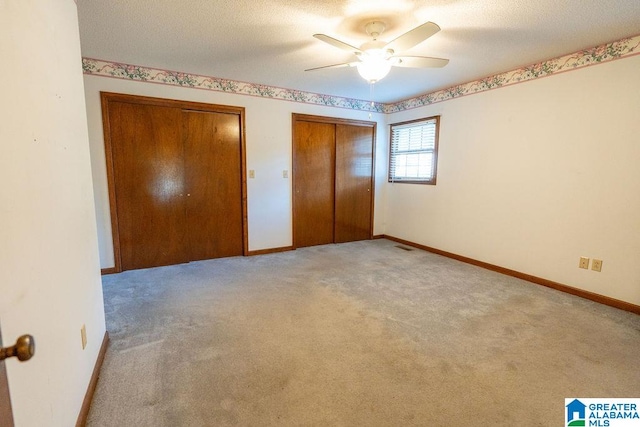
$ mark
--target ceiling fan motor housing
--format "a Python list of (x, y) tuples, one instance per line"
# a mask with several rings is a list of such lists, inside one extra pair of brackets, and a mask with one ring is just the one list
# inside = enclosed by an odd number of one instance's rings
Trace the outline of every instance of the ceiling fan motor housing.
[(386, 47), (386, 43), (382, 41), (370, 41), (365, 43), (361, 45), (360, 50), (363, 52), (384, 52), (384, 55), (388, 58), (395, 52), (391, 49), (383, 49)]

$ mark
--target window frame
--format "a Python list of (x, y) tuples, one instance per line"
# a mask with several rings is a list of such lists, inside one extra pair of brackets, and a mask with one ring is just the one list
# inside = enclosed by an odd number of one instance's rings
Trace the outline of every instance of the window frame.
[[(393, 183), (422, 184), (423, 185), (436, 185), (437, 179), (437, 172), (438, 150), (439, 141), (440, 115), (433, 116), (427, 117), (417, 119), (389, 124), (389, 148), (388, 171), (388, 182)], [(415, 123), (426, 122), (435, 120), (435, 138), (433, 151), (432, 174), (431, 179), (399, 179), (392, 177), (392, 162), (394, 158), (393, 141), (393, 130), (394, 126), (403, 126)]]

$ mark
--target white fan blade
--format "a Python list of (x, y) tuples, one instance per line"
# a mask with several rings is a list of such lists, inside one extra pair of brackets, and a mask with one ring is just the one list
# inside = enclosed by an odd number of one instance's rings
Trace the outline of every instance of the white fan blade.
[(313, 71), (323, 69), (336, 68), (351, 67), (355, 66), (359, 63), (357, 62), (353, 62), (349, 63), (344, 63), (331, 65), (318, 67), (304, 70), (306, 71)]
[(427, 57), (415, 56), (395, 56), (390, 59), (397, 61), (392, 65), (400, 67), (423, 68), (439, 68), (443, 67), (448, 64), (449, 60), (447, 59)]
[(360, 53), (361, 51), (360, 49), (350, 45), (349, 44), (336, 39), (331, 37), (324, 34), (316, 34), (312, 37), (318, 38), (317, 39), (329, 44), (335, 47), (354, 53)]
[(415, 46), (440, 31), (440, 27), (436, 24), (431, 22), (427, 22), (411, 30), (388, 43), (385, 49), (389, 48), (394, 50), (396, 52), (403, 52)]

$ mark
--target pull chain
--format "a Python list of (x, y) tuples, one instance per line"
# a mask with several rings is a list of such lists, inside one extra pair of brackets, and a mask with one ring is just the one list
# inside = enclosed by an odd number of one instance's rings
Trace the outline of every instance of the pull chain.
[[(372, 111), (375, 107), (374, 96), (374, 83), (370, 83), (370, 93), (371, 107)], [(369, 112), (368, 117), (370, 119), (372, 118), (372, 114), (373, 113)]]

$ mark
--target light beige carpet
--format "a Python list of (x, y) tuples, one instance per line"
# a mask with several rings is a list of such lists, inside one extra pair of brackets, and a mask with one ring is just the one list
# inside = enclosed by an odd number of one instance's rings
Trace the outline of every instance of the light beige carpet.
[(464, 426), (551, 426), (564, 425), (564, 397), (640, 397), (640, 317), (563, 293), (418, 250), (404, 251), (391, 241), (381, 240), (306, 248), (280, 254), (212, 260), (105, 276), (104, 287), (108, 329), (111, 339), (89, 417), (89, 426), (298, 426)]

